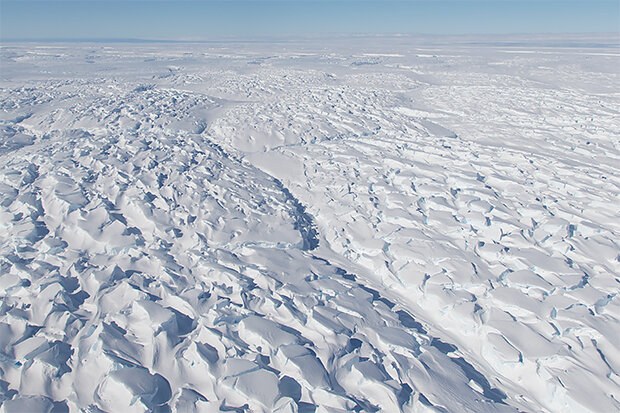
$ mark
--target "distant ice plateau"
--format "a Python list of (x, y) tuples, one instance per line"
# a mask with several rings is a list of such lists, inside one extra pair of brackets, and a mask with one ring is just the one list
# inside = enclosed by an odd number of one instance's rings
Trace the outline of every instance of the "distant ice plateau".
[(136, 43), (3, 43), (0, 54), (0, 412), (140, 412), (144, 411), (325, 412), (351, 411), (418, 412), (607, 412), (620, 411), (620, 49), (615, 38), (572, 38), (546, 45), (541, 37), (486, 41), (403, 37), (304, 39), (284, 42)]

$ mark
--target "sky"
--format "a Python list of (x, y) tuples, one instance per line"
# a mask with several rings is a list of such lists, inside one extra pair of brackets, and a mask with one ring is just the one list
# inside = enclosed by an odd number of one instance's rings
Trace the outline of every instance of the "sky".
[(174, 1), (166, 0), (42, 0), (0, 0), (0, 40), (115, 39), (180, 40), (214, 40), (230, 38), (249, 40), (262, 36), (311, 35), (320, 34), (436, 34), (443, 35), (466, 34), (556, 33), (620, 33), (620, 0), (485, 0), (402, 0), (398, 1), (388, 0), (272, 0), (228, 1), (205, 0)]

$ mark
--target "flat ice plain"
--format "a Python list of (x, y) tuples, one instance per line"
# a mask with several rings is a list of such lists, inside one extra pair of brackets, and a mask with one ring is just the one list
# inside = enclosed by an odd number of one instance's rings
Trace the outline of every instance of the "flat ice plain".
[(620, 50), (614, 37), (460, 39), (405, 37), (313, 39), (286, 42), (2, 44), (0, 56), (0, 412), (250, 411), (255, 412), (420, 411), (443, 412), (610, 412), (620, 410), (620, 196)]

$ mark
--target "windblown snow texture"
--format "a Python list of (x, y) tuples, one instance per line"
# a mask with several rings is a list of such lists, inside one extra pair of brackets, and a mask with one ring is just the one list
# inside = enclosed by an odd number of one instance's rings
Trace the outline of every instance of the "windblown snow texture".
[(620, 409), (618, 294), (620, 216), (618, 51), (601, 40), (576, 39), (570, 47), (540, 47), (533, 38), (522, 44), (439, 43), (408, 38), (344, 39), (327, 49), (319, 42), (303, 41), (280, 44), (104, 44), (4, 45), (0, 50), (0, 339), (0, 411), (263, 411), (268, 412), (373, 411), (615, 411)]

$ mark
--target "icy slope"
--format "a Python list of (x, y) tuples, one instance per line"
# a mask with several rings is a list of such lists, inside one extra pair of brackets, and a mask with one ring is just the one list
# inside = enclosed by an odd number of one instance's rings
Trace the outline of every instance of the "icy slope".
[(345, 41), (327, 52), (312, 43), (270, 46), (220, 45), (11, 46), (2, 48), (0, 179), (0, 294), (0, 409), (7, 411), (83, 410), (318, 411), (611, 411), (619, 409), (618, 249), (618, 56), (614, 49), (555, 49), (440, 46), (416, 48), (414, 41), (388, 39), (361, 52)]

